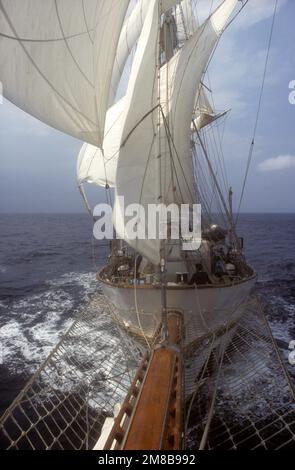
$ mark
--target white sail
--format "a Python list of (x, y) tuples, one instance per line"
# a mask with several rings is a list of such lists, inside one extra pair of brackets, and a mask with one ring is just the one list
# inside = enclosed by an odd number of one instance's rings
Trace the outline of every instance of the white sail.
[(178, 40), (180, 44), (184, 43), (190, 36), (194, 34), (198, 26), (196, 18), (193, 9), (192, 4), (192, 0), (183, 0), (176, 8), (176, 13), (175, 17), (177, 26), (177, 32)]
[(191, 126), (191, 131), (193, 132), (200, 131), (200, 130), (216, 121), (222, 117), (223, 117), (229, 112), (227, 111), (223, 111), (225, 112), (217, 113), (211, 113), (213, 114), (206, 113), (202, 113), (195, 118)]
[[(104, 187), (107, 185), (111, 187), (115, 187), (115, 178), (120, 146), (120, 140), (118, 136), (122, 137), (123, 125), (123, 100), (119, 108), (115, 107), (113, 113), (110, 108), (107, 114), (106, 121), (106, 131), (104, 140), (102, 145), (103, 151), (99, 148), (90, 144), (84, 143), (78, 156), (77, 169), (77, 176), (78, 184), (85, 182), (92, 183)], [(147, 12), (149, 4), (149, 0), (138, 0), (138, 1), (126, 21), (121, 32), (114, 64), (109, 101), (112, 104), (115, 100), (118, 87), (126, 62), (131, 51), (135, 45), (140, 35)], [(192, 0), (184, 0), (180, 3), (183, 4), (184, 18), (187, 23), (187, 29), (189, 29), (193, 23), (190, 17), (189, 13), (192, 9), (188, 7)], [(163, 10), (172, 6), (177, 2), (172, 1), (163, 5)], [(121, 118), (117, 121), (116, 110), (119, 110)]]
[(98, 186), (105, 187), (108, 185), (110, 187), (114, 187), (115, 183), (116, 171), (116, 161), (114, 167), (112, 160), (108, 162), (106, 160), (101, 149), (93, 145), (84, 143), (80, 151), (78, 156), (77, 167), (77, 176), (78, 184), (86, 183), (95, 184)]
[[(123, 144), (120, 153), (117, 171), (115, 204), (114, 209), (114, 223), (117, 235), (136, 248), (140, 252), (147, 255), (147, 258), (153, 260), (154, 246), (150, 251), (148, 246), (141, 246), (145, 242), (137, 240), (131, 241), (127, 233), (123, 207), (121, 206), (119, 196), (123, 196), (125, 204), (138, 203), (156, 203), (155, 182), (155, 149), (156, 141), (155, 137), (157, 120), (153, 123), (153, 112), (144, 120), (144, 114), (150, 112), (154, 105), (156, 97), (157, 87), (155, 87), (157, 72), (157, 51), (159, 39), (159, 21), (158, 0), (151, 0), (135, 55), (127, 92), (127, 112), (123, 135)], [(150, 187), (144, 187), (144, 202), (141, 197), (141, 190), (144, 183), (144, 166), (148, 174), (146, 180)], [(148, 154), (151, 161), (147, 164)], [(143, 85), (145, 83), (145, 90)]]
[[(150, 0), (138, 0), (129, 16), (124, 24), (121, 32), (115, 59), (109, 100), (111, 106), (114, 102), (120, 81), (129, 56), (137, 42), (140, 35), (150, 2)], [(176, 6), (178, 12), (179, 26), (179, 34), (184, 36), (184, 30), (188, 31), (190, 35), (193, 33), (194, 21), (195, 18), (192, 11), (191, 0), (183, 0), (181, 4)], [(176, 5), (181, 0), (169, 0), (162, 2), (162, 12)], [(183, 14), (180, 18), (180, 5), (181, 5)]]
[[(78, 155), (77, 170), (77, 179), (79, 185), (84, 182), (98, 185), (104, 187), (115, 187), (116, 173), (123, 130), (124, 123), (126, 98), (124, 97), (108, 110), (106, 118), (105, 133), (103, 144), (103, 150), (93, 145), (84, 143)], [(201, 85), (197, 93), (193, 119), (195, 125), (198, 131), (226, 114), (226, 112), (215, 114), (205, 93), (203, 86)], [(195, 128), (192, 123), (191, 131), (195, 133)]]
[(114, 187), (115, 183), (118, 157), (122, 135), (124, 119), (125, 97), (124, 97), (108, 110), (106, 118), (105, 133), (103, 144), (103, 150), (93, 145), (84, 143), (78, 156), (77, 169), (77, 179), (79, 184), (84, 182), (91, 183), (104, 187)]
[[(113, 147), (110, 152), (108, 146), (108, 142), (104, 142), (103, 147), (104, 153), (98, 148), (90, 144), (84, 144), (81, 149), (78, 158), (77, 171), (78, 183), (89, 182), (105, 187), (107, 183), (111, 187), (115, 187), (115, 179), (118, 156), (119, 156), (120, 142), (118, 139), (113, 139)], [(130, 52), (134, 47), (140, 35), (147, 12), (149, 4), (149, 0), (139, 0), (136, 4), (126, 21), (122, 29), (118, 45), (114, 66), (112, 78), (112, 84), (110, 92), (110, 103), (114, 102), (123, 71)], [(193, 10), (191, 0), (184, 0), (178, 5), (176, 5), (176, 18), (178, 41), (183, 42), (197, 30), (197, 23)], [(107, 115), (106, 130), (111, 126), (110, 116)], [(198, 94), (203, 103), (206, 99), (204, 93)], [(213, 109), (206, 108), (206, 112), (213, 113)], [(198, 115), (198, 122), (205, 122), (202, 115), (202, 121)], [(197, 108), (205, 109), (203, 104), (200, 106), (196, 105)], [(118, 131), (118, 123), (115, 123), (116, 130)], [(122, 118), (119, 123), (123, 125)], [(210, 104), (207, 99), (206, 103)], [(115, 144), (118, 146), (114, 149)]]
[[(191, 120), (194, 108), (194, 99), (201, 82), (203, 74), (207, 66), (209, 59), (224, 28), (229, 17), (237, 4), (237, 0), (225, 0), (221, 5), (185, 44), (178, 57), (177, 70), (174, 81), (174, 85), (169, 114), (171, 131), (176, 151), (181, 160), (182, 165), (188, 182), (191, 174), (190, 156), (191, 152), (190, 132)], [(185, 199), (189, 202), (189, 196)]]
[(124, 196), (125, 204), (139, 203), (146, 207), (151, 203), (157, 204), (161, 202), (169, 203), (173, 201), (192, 202), (194, 190), (193, 172), (191, 154), (191, 120), (194, 108), (196, 94), (209, 59), (230, 15), (236, 6), (237, 0), (226, 0), (194, 34), (167, 64), (161, 69), (161, 103), (168, 126), (171, 139), (167, 139), (162, 119), (160, 130), (157, 126), (159, 119), (157, 76), (158, 38), (158, 0), (153, 0), (150, 5), (135, 57), (127, 93), (127, 105), (128, 109), (123, 134), (123, 145), (120, 152), (116, 179), (115, 224), (118, 235), (154, 263), (159, 263), (160, 240), (131, 240), (126, 228), (126, 222), (118, 196)]
[(109, 100), (109, 104), (112, 105), (115, 99), (121, 77), (128, 58), (140, 35), (149, 4), (149, 0), (138, 0), (130, 15), (127, 19), (123, 27), (121, 32), (115, 59), (112, 77), (111, 87)]
[(229, 110), (217, 113), (213, 110), (212, 105), (211, 105), (204, 89), (204, 86), (201, 84), (197, 93), (196, 102), (192, 119), (191, 130), (193, 133), (200, 130), (224, 116), (228, 113)]
[(197, 115), (204, 113), (208, 113), (211, 114), (213, 113), (213, 109), (204, 89), (204, 87), (201, 83), (197, 92), (195, 104), (194, 113)]
[(129, 0), (61, 0), (57, 1), (51, 0), (2, 0), (0, 4), (0, 73), (4, 96), (19, 107), (49, 125), (75, 137), (101, 147), (104, 131), (105, 117), (107, 109), (112, 72), (118, 42)]

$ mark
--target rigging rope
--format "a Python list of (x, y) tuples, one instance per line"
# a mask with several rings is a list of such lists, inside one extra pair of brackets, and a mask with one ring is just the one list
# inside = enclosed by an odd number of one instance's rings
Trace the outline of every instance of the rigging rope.
[(246, 185), (249, 173), (250, 167), (253, 157), (255, 142), (261, 111), (262, 101), (264, 91), (268, 65), (273, 34), (278, 4), (278, 0), (275, 0), (274, 8), (270, 33), (269, 39), (264, 70), (263, 74), (262, 83), (259, 96), (258, 107), (255, 121), (254, 130), (249, 152), (244, 180), (241, 193), (237, 214), (235, 225), (237, 225), (239, 218), (241, 208), (245, 192)]
[[(198, 371), (195, 388), (186, 412), (186, 442), (192, 450), (205, 444), (205, 449), (250, 449), (259, 448), (270, 449), (287, 448), (293, 446), (295, 439), (294, 426), (295, 422), (294, 403), (294, 386), (289, 377), (267, 323), (259, 298), (255, 297), (245, 307), (245, 311), (229, 344), (224, 353), (221, 337), (219, 345), (215, 344), (215, 349), (208, 347), (204, 357), (205, 369)], [(211, 410), (212, 421), (205, 436), (202, 429), (208, 422), (208, 414)], [(202, 353), (202, 346), (199, 347), (198, 356)]]

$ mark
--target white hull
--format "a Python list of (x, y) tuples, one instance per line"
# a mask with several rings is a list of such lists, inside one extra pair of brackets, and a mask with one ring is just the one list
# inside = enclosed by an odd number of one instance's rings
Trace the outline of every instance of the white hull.
[[(248, 298), (254, 286), (256, 277), (252, 276), (248, 279), (234, 284), (223, 286), (212, 285), (199, 287), (174, 285), (167, 288), (167, 306), (169, 310), (176, 310), (182, 314), (185, 328), (184, 335), (184, 343), (186, 347), (212, 333), (234, 325), (242, 315)], [(159, 325), (161, 314), (161, 289), (157, 286), (146, 285), (128, 286), (120, 286), (104, 280), (99, 277), (103, 291), (109, 302), (117, 319), (131, 332), (142, 336), (142, 330), (147, 337), (151, 338)]]

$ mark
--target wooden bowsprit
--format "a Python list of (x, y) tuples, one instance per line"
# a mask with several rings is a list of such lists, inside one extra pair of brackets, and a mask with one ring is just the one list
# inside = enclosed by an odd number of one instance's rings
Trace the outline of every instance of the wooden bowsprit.
[(183, 426), (183, 405), (182, 400), (183, 376), (182, 353), (181, 349), (182, 335), (182, 319), (179, 312), (168, 312), (168, 342), (164, 345), (158, 343), (149, 354), (145, 356), (136, 374), (133, 382), (125, 399), (104, 447), (104, 449), (139, 450), (178, 450), (182, 448)]

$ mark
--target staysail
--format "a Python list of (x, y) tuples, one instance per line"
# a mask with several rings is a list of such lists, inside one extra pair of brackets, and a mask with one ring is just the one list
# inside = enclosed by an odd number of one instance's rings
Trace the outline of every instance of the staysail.
[[(138, 45), (127, 92), (127, 112), (117, 170), (116, 185), (115, 215), (114, 220), (117, 234), (156, 265), (160, 260), (160, 239), (133, 239), (128, 231), (120, 196), (124, 196), (124, 205), (139, 203), (147, 209), (148, 204), (154, 204), (176, 202), (194, 202), (193, 165), (191, 155), (191, 118), (193, 113), (196, 94), (209, 59), (224, 28), (237, 3), (237, 0), (225, 0), (217, 9), (197, 30), (186, 42), (183, 47), (161, 68), (160, 103), (158, 93), (158, 45), (159, 23), (158, 0), (153, 0), (150, 5)], [(142, 221), (140, 215), (137, 220)]]
[(110, 86), (117, 46), (129, 0), (56, 0), (41, 1), (37, 0), (1, 0), (0, 5), (0, 75), (3, 86), (4, 96), (19, 107), (54, 128), (97, 146), (101, 146), (104, 133), (105, 118), (108, 106)]

